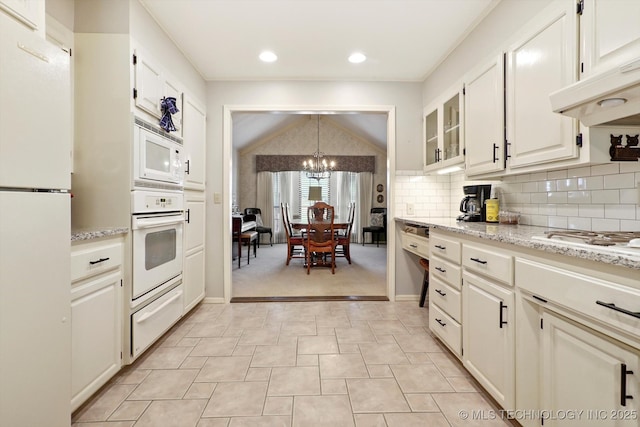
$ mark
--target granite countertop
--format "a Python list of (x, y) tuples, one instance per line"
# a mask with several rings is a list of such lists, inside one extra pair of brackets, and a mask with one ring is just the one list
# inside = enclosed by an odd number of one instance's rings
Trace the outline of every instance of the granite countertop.
[(432, 218), (407, 217), (394, 219), (399, 222), (429, 226), (431, 228), (495, 241), (567, 256), (575, 257), (640, 270), (640, 251), (638, 256), (615, 254), (603, 252), (595, 245), (593, 249), (585, 248), (578, 248), (552, 240), (536, 240), (531, 238), (535, 236), (544, 236), (544, 231), (553, 230), (553, 228), (527, 225), (514, 225), (478, 222), (459, 222), (451, 218)]
[(123, 234), (127, 234), (129, 231), (129, 227), (103, 227), (105, 228), (88, 229), (84, 229), (72, 230), (71, 235), (71, 242), (78, 241), (90, 240), (99, 238), (103, 237), (114, 236)]

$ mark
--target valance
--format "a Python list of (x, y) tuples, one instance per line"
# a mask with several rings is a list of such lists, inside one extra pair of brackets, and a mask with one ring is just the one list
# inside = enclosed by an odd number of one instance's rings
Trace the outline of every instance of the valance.
[[(268, 171), (272, 172), (291, 171), (300, 171), (304, 161), (309, 159), (309, 155), (256, 155), (256, 172), (261, 172)], [(375, 173), (375, 156), (335, 156), (325, 155), (326, 161), (334, 161), (336, 164), (335, 171), (358, 172), (368, 172)]]

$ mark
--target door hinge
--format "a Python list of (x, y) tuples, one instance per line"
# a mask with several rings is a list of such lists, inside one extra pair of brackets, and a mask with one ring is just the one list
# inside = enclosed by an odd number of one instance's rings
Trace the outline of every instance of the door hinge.
[(121, 278), (120, 282), (120, 286), (123, 287), (123, 281)]
[(576, 137), (576, 144), (578, 147), (582, 147), (583, 145), (583, 137), (582, 133), (579, 133)]
[(582, 15), (584, 10), (584, 0), (581, 0), (577, 2), (577, 6), (576, 13), (580, 15)]
[(466, 148), (463, 148), (462, 153), (464, 155), (466, 155)]
[(544, 329), (543, 326), (543, 318), (540, 318), (540, 329)]
[(137, 56), (138, 55), (134, 54), (133, 53), (132, 60), (133, 65), (136, 65), (137, 63)]
[(584, 62), (581, 62), (580, 65), (580, 73), (584, 73)]
[(466, 95), (466, 89), (467, 88), (463, 87), (462, 92), (463, 95)]
[(544, 425), (544, 416), (542, 416), (541, 419), (541, 425)]
[(137, 99), (137, 89), (135, 88), (133, 88), (133, 98), (136, 99)]

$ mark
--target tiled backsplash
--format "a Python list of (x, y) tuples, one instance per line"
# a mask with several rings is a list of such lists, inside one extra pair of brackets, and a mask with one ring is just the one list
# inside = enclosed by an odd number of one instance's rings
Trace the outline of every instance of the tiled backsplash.
[(606, 231), (640, 231), (640, 188), (640, 162), (622, 162), (553, 171), (509, 176), (500, 181), (465, 181), (464, 174), (423, 176), (421, 171), (398, 171), (396, 179), (396, 215), (407, 216), (407, 204), (413, 204), (415, 217), (454, 217), (458, 215), (459, 200), (463, 197), (462, 187), (467, 184), (490, 183), (496, 188), (501, 208), (521, 212), (520, 223), (550, 227)]

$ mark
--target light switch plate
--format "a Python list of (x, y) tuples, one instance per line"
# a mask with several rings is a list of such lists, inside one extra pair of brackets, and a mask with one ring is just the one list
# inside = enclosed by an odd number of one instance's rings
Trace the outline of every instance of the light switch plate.
[(410, 203), (407, 203), (406, 207), (406, 211), (407, 215), (413, 215), (415, 214), (414, 209), (414, 205)]
[(214, 204), (221, 204), (221, 193), (217, 192), (214, 192), (213, 197), (214, 195)]

